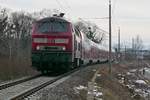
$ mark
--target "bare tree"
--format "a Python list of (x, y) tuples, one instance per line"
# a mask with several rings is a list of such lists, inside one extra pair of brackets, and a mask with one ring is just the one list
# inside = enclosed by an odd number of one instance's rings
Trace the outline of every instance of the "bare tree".
[(79, 30), (86, 34), (86, 36), (94, 42), (97, 43), (101, 44), (105, 39), (106, 35), (107, 32), (101, 29), (95, 24), (90, 22), (85, 21), (81, 20), (83, 21), (77, 21), (79, 22), (75, 23), (75, 26), (78, 27)]
[(141, 49), (145, 46), (143, 46), (143, 42), (139, 35), (137, 35), (135, 39), (135, 50), (143, 50)]
[(8, 9), (4, 8), (0, 9), (0, 48), (1, 46), (0, 52), (1, 54), (6, 55), (7, 53), (8, 41), (7, 36), (8, 38), (9, 26), (10, 26), (9, 22)]
[[(46, 17), (51, 17), (53, 12), (53, 11), (49, 9), (42, 9), (41, 11), (32, 13), (31, 16), (32, 14), (32, 18), (38, 19)], [(56, 13), (56, 9), (54, 12), (55, 13)], [(57, 11), (57, 13), (58, 13), (58, 12)]]
[(132, 39), (132, 47), (133, 53), (136, 57), (137, 55), (138, 57), (140, 50), (142, 50), (144, 46), (143, 47), (143, 42), (139, 35), (136, 36), (136, 37)]
[(15, 33), (15, 38), (21, 39), (25, 37), (30, 35), (31, 28), (33, 20), (34, 20), (30, 15), (30, 14), (23, 12), (13, 12), (12, 14), (12, 18), (11, 18), (13, 25), (13, 29)]
[(13, 50), (13, 53), (18, 60), (22, 60), (26, 59), (30, 57), (31, 37), (31, 30), (32, 24), (35, 19), (33, 18), (32, 18), (31, 14), (30, 14), (23, 12), (13, 12), (11, 15), (11, 21), (10, 21), (13, 27), (11, 27), (11, 31), (13, 40), (14, 41), (11, 45)]
[(133, 57), (137, 62), (137, 64), (138, 68), (141, 63), (142, 65), (143, 55), (143, 51), (142, 50), (144, 46), (143, 45), (142, 39), (141, 39), (139, 35), (136, 36), (136, 37), (132, 39), (132, 53)]
[[(28, 70), (31, 63), (30, 61), (31, 53), (31, 28), (32, 24), (35, 19), (36, 18), (33, 18), (31, 14), (24, 12), (12, 12), (12, 11), (5, 8), (0, 8), (0, 59), (4, 59), (5, 60), (0, 61), (1, 71), (0, 75), (5, 77), (7, 72), (7, 76), (11, 77), (19, 75), (23, 75), (23, 73), (28, 73), (29, 70)], [(22, 70), (22, 66), (23, 68), (25, 70)], [(3, 67), (4, 66), (6, 67)]]
[(5, 9), (1, 9), (0, 14), (0, 39), (1, 39), (5, 36), (3, 35), (7, 35), (5, 34), (7, 31), (8, 19), (7, 10)]

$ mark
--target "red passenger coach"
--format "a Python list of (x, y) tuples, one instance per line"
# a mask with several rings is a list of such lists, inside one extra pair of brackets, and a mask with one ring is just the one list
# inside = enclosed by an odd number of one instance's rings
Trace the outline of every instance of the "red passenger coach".
[(63, 68), (63, 70), (68, 69), (69, 65), (73, 62), (74, 58), (73, 49), (74, 41), (73, 39), (74, 37), (72, 33), (71, 23), (60, 17), (51, 17), (49, 18), (45, 18), (38, 21), (34, 23), (33, 27), (32, 38), (32, 66), (36, 68), (38, 70), (43, 72), (48, 71), (62, 70), (60, 69)]
[(82, 55), (81, 59), (84, 64), (95, 63), (107, 62), (108, 60), (108, 52), (107, 48), (103, 46), (100, 44), (95, 43), (91, 40), (87, 38), (85, 34), (81, 32), (82, 38)]

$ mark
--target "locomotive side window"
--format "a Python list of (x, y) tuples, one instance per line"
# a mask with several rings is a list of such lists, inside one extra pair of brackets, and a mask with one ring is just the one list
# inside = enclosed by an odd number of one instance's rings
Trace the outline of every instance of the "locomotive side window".
[(43, 33), (56, 32), (67, 32), (68, 30), (67, 25), (68, 27), (68, 23), (64, 22), (54, 21), (48, 21), (44, 22), (38, 22), (37, 25), (37, 32), (39, 33)]

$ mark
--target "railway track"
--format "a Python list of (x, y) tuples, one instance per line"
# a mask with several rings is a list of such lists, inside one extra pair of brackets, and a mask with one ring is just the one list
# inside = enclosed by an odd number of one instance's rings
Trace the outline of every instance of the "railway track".
[[(29, 96), (43, 88), (49, 85), (50, 85), (55, 82), (72, 74), (83, 68), (84, 67), (80, 67), (80, 68), (75, 69), (69, 72), (63, 74), (59, 76), (53, 77), (45, 77), (43, 76), (38, 79), (34, 79), (35, 82), (32, 81), (34, 80), (30, 80), (30, 82), (24, 82), (24, 84), (19, 84), (14, 86), (14, 85), (0, 91), (0, 100), (21, 100)], [(21, 88), (23, 89), (20, 89)]]
[(39, 77), (42, 75), (40, 74), (33, 76), (21, 79), (20, 79), (14, 81), (1, 84), (0, 85), (0, 90), (5, 89), (12, 86), (25, 82)]

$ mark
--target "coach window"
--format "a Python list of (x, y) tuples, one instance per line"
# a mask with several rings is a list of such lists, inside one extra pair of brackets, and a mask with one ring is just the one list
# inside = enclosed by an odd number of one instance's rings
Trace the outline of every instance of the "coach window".
[[(76, 39), (75, 40), (74, 45), (74, 49), (77, 50), (77, 43)], [(77, 38), (75, 37), (74, 38)]]
[(78, 49), (80, 52), (81, 48), (81, 43), (78, 43)]
[(72, 32), (74, 32), (74, 28), (72, 26), (71, 30), (72, 28)]
[(76, 27), (75, 29), (75, 33), (79, 38), (80, 36), (80, 32)]

